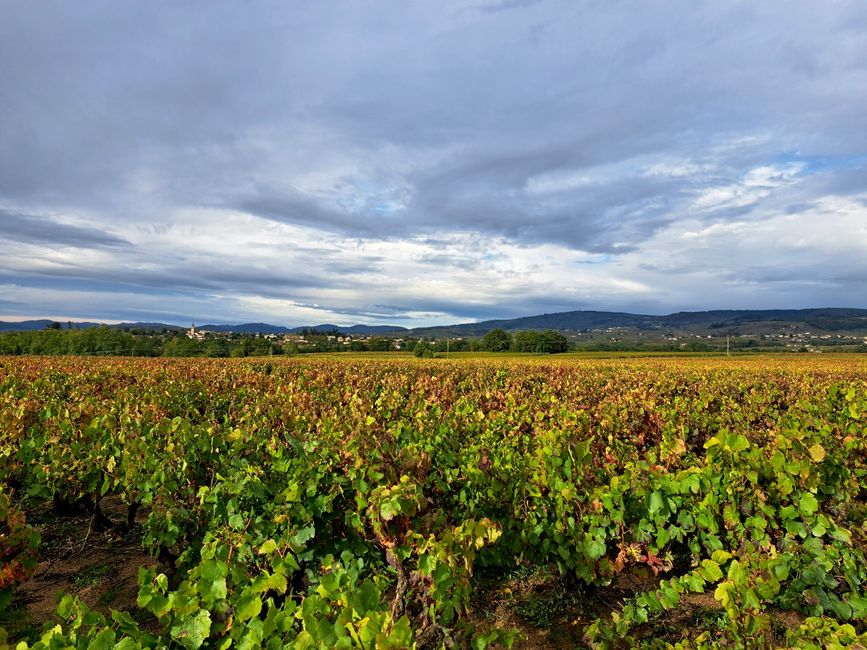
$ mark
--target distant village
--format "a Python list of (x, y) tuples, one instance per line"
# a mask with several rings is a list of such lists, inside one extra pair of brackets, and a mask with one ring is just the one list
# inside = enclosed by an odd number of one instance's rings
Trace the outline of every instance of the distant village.
[[(305, 334), (301, 333), (296, 334), (260, 333), (251, 336), (269, 341), (275, 346), (304, 348), (320, 346), (324, 343), (330, 347), (341, 346), (351, 351), (354, 347), (366, 350), (374, 347), (386, 350), (402, 351), (406, 346), (406, 342), (403, 338), (385, 337), (363, 334), (356, 335), (333, 333), (320, 333), (315, 331)], [(203, 341), (207, 338), (219, 338), (228, 339), (238, 335), (230, 332), (214, 331), (197, 328), (194, 323), (186, 332), (187, 338), (197, 341)], [(463, 341), (461, 337), (456, 341)]]

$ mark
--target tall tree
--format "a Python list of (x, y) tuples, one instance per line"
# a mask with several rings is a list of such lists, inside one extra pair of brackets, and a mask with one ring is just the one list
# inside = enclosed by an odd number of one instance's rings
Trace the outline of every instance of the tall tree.
[(482, 346), (485, 351), (496, 352), (506, 351), (510, 349), (512, 340), (511, 335), (502, 329), (498, 328), (490, 331), (482, 337)]

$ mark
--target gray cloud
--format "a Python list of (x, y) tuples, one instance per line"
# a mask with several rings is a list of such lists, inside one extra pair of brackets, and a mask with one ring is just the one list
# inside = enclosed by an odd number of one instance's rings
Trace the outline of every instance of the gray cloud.
[(0, 235), (3, 239), (45, 245), (55, 245), (91, 248), (128, 246), (130, 242), (95, 228), (79, 226), (62, 223), (52, 219), (17, 213), (12, 211), (0, 209)]
[(274, 190), (270, 191), (266, 188), (256, 188), (254, 193), (241, 199), (231, 207), (260, 217), (286, 223), (306, 226), (326, 230), (332, 230), (362, 237), (374, 235), (378, 230), (377, 225), (370, 220), (371, 215), (358, 213), (338, 206), (330, 207), (312, 197), (304, 195), (296, 191)]
[[(128, 313), (159, 307), (159, 296), (178, 296), (166, 313), (189, 314), (182, 300), (214, 316), (306, 319), (315, 315), (448, 321), (582, 307), (638, 309), (811, 305), (828, 301), (862, 306), (867, 234), (857, 226), (867, 190), (867, 7), (856, 0), (792, 6), (676, 0), (653, 4), (516, 0), (338, 5), (210, 2), (207, 13), (190, 3), (128, 4), (50, 0), (34, 5), (15, 1), (0, 8), (0, 283), (10, 287), (3, 310), (36, 314), (52, 304), (51, 289), (94, 293), (88, 308), (117, 315), (116, 296), (130, 292)], [(708, 305), (708, 277), (728, 288), (713, 297), (726, 305)], [(830, 238), (812, 229), (816, 219), (828, 224)]]
[(94, 290), (113, 293), (121, 292), (170, 293), (182, 294), (227, 291), (242, 292), (253, 291), (261, 296), (282, 297), (288, 292), (300, 288), (313, 288), (322, 289), (341, 285), (340, 279), (295, 273), (287, 273), (274, 269), (261, 269), (217, 265), (213, 263), (184, 263), (173, 265), (165, 263), (158, 270), (67, 265), (44, 269), (34, 272), (22, 269), (7, 273), (0, 272), (0, 283), (5, 282), (31, 286)]

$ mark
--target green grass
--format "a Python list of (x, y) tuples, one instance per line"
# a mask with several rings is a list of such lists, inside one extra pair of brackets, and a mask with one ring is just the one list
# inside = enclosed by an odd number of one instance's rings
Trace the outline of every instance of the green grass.
[(87, 568), (78, 573), (72, 580), (72, 585), (75, 590), (80, 590), (97, 585), (102, 582), (104, 578), (108, 575), (110, 567), (106, 564), (98, 564)]

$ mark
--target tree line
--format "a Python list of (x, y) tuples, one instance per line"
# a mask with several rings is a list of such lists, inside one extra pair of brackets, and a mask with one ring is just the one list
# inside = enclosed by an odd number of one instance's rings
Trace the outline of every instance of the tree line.
[(556, 331), (522, 331), (513, 335), (503, 330), (493, 330), (480, 339), (467, 340), (463, 339), (430, 341), (409, 339), (398, 341), (381, 337), (352, 340), (347, 344), (317, 332), (309, 332), (304, 342), (290, 341), (285, 342), (249, 334), (206, 334), (203, 339), (191, 339), (184, 332), (172, 330), (157, 332), (142, 330), (124, 330), (105, 326), (82, 329), (65, 329), (53, 323), (48, 329), (0, 334), (0, 355), (98, 355), (121, 356), (210, 357), (235, 357), (285, 355), (321, 352), (375, 352), (400, 350), (414, 353), (418, 356), (434, 356), (439, 353), (469, 351), (550, 353), (565, 352), (569, 346), (565, 337)]
[(449, 351), (521, 352), (543, 354), (561, 353), (569, 350), (569, 343), (565, 336), (554, 330), (546, 330), (542, 331), (530, 330), (520, 331), (513, 334), (498, 328), (490, 331), (480, 339), (472, 340), (438, 341), (434, 342), (420, 341), (414, 345), (415, 356), (423, 357)]
[(58, 355), (157, 356), (183, 357), (192, 356), (218, 357), (267, 355), (281, 352), (270, 340), (250, 336), (220, 337), (208, 337), (202, 340), (189, 339), (184, 332), (176, 331), (152, 332), (148, 331), (127, 331), (105, 326), (80, 329), (64, 329), (51, 325), (47, 329), (0, 334), (0, 355)]

